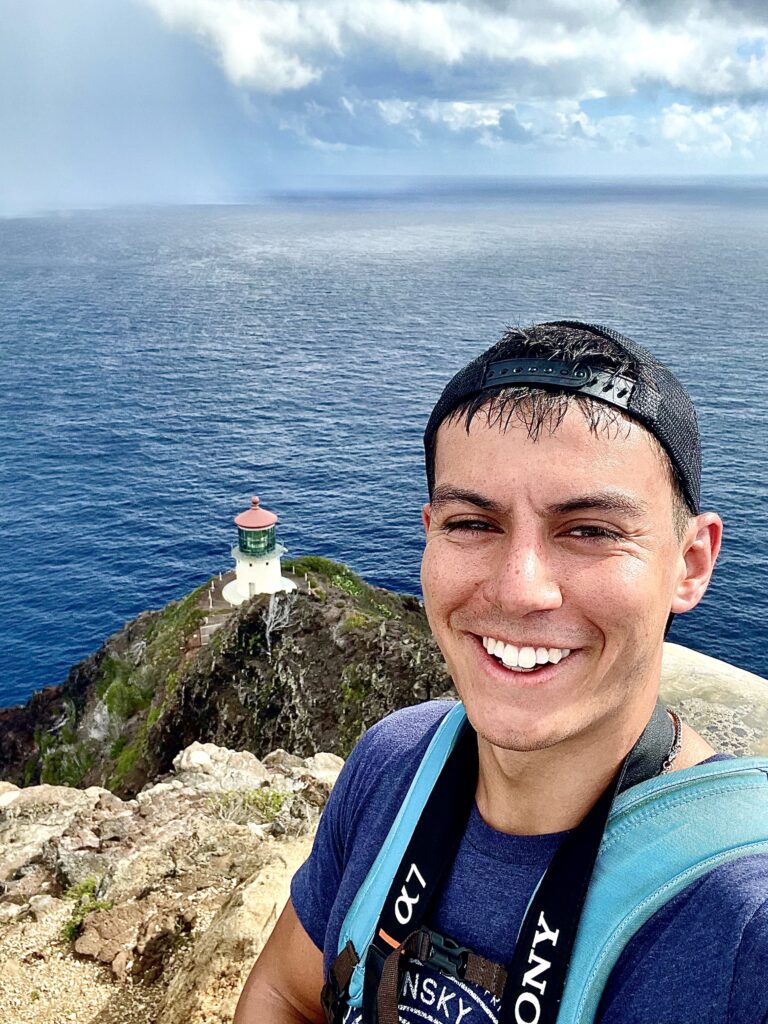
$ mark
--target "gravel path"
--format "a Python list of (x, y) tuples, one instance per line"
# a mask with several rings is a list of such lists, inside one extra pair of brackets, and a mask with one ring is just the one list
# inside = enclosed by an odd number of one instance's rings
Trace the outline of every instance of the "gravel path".
[(0, 927), (0, 962), (3, 966), (0, 987), (0, 1024), (135, 1024), (152, 1024), (162, 995), (161, 987), (117, 986), (112, 979), (111, 971), (93, 960), (79, 959), (72, 955), (69, 945), (61, 939), (61, 929), (71, 913), (71, 906), (64, 904), (38, 921), (31, 918)]

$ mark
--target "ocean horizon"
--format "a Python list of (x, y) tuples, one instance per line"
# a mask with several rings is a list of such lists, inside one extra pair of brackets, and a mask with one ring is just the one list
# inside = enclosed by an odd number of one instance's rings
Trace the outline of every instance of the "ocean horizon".
[(768, 675), (765, 641), (767, 551), (759, 542), (768, 525), (766, 434), (768, 397), (764, 327), (768, 269), (768, 179), (627, 181), (408, 179), (385, 186), (302, 187), (228, 205), (130, 207), (0, 217), (0, 418), (3, 452), (0, 468), (0, 648), (3, 652), (0, 706), (24, 701), (36, 689), (63, 682), (69, 668), (140, 611), (161, 606), (231, 566), (232, 519), (256, 494), (281, 517), (277, 534), (292, 555), (317, 554), (343, 561), (373, 584), (419, 594), (420, 509), (426, 497), (421, 436), (430, 409), (449, 376), (511, 325), (566, 317), (606, 323), (645, 345), (670, 366), (689, 389), (699, 410), (704, 448), (703, 506), (722, 512), (726, 528), (724, 549), (710, 590), (698, 610), (676, 619), (670, 639), (762, 675)]

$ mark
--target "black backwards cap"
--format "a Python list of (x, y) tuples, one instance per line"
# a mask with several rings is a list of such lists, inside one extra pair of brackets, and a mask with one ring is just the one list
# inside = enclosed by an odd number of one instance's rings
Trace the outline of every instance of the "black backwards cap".
[(581, 394), (622, 409), (657, 438), (669, 456), (680, 482), (687, 505), (694, 515), (700, 511), (701, 451), (697, 416), (690, 396), (673, 374), (645, 348), (610, 328), (577, 321), (566, 320), (538, 324), (533, 327), (560, 327), (577, 329), (608, 339), (632, 358), (637, 370), (637, 379), (632, 379), (598, 365), (599, 356), (592, 367), (588, 357), (568, 361), (526, 355), (524, 347), (512, 339), (493, 346), (458, 372), (447, 385), (432, 412), (424, 434), (429, 492), (434, 486), (434, 449), (439, 425), (457, 408), (469, 399), (507, 387), (528, 386), (572, 394)]

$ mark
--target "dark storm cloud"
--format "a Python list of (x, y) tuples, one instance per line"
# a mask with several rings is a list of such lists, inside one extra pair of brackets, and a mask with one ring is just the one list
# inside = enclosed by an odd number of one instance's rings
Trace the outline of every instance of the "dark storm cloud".
[(656, 22), (670, 21), (694, 14), (705, 17), (720, 16), (733, 16), (746, 17), (758, 25), (768, 24), (768, 9), (764, 0), (628, 0), (626, 6), (647, 14)]

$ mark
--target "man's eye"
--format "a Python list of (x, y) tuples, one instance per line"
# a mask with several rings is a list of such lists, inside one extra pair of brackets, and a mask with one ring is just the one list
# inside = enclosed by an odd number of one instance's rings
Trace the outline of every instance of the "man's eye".
[(621, 539), (621, 534), (606, 527), (594, 525), (583, 525), (570, 528), (567, 535), (588, 539), (599, 539), (617, 540)]
[(484, 521), (473, 519), (465, 520), (453, 520), (443, 525), (443, 530), (450, 533), (455, 532), (488, 532), (491, 528), (490, 524)]

